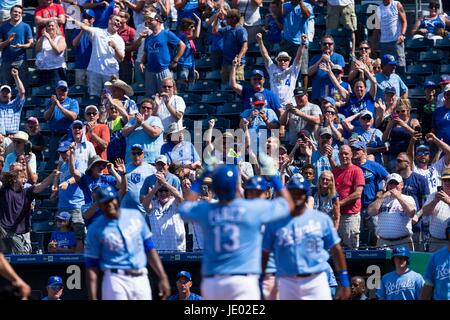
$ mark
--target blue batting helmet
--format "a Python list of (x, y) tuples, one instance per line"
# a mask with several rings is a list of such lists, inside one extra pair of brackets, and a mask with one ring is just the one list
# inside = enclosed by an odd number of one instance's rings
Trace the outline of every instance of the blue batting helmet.
[(407, 247), (401, 246), (402, 247), (397, 247), (393, 249), (392, 255), (392, 259), (395, 257), (407, 257), (408, 259), (408, 264), (411, 256), (409, 249)]
[(269, 185), (267, 181), (267, 180), (260, 176), (254, 176), (247, 180), (244, 186), (244, 189), (247, 190), (256, 190), (265, 191), (269, 189)]
[(236, 194), (239, 175), (238, 167), (234, 165), (221, 165), (214, 170), (212, 177), (212, 189), (220, 200), (230, 201), (234, 199)]
[(96, 202), (103, 203), (112, 199), (117, 198), (117, 194), (115, 190), (110, 186), (106, 186), (108, 187), (100, 187), (96, 188), (94, 193)]
[(310, 184), (303, 176), (299, 175), (293, 175), (286, 185), (287, 189), (298, 189), (303, 190), (306, 192), (308, 192), (310, 188)]

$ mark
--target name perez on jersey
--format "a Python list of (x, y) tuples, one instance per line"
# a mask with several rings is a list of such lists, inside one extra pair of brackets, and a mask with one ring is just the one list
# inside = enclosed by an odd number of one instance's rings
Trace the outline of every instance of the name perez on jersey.
[(211, 223), (232, 222), (236, 222), (243, 221), (244, 219), (245, 208), (238, 208), (222, 207), (224, 208), (214, 209), (216, 210), (211, 210), (208, 215), (209, 220)]

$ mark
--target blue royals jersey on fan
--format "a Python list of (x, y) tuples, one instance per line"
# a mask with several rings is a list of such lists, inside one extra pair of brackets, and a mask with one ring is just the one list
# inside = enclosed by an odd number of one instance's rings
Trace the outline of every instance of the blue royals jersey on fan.
[(204, 236), (204, 248), (202, 270), (203, 276), (241, 274), (261, 274), (261, 250), (262, 240), (261, 225), (285, 217), (289, 214), (288, 202), (283, 198), (277, 198), (273, 200), (253, 199), (255, 200), (237, 199), (226, 205), (201, 201), (197, 202), (184, 202), (179, 209), (180, 215), (186, 221), (197, 222), (202, 228)]
[(380, 299), (387, 300), (419, 300), (422, 288), (424, 284), (424, 280), (421, 275), (409, 269), (406, 273), (400, 275), (395, 271), (389, 273), (383, 276), (381, 282), (380, 287), (377, 291), (377, 295)]
[(283, 219), (267, 225), (264, 233), (263, 244), (263, 251), (274, 251), (278, 277), (289, 276), (300, 274), (304, 274), (325, 272), (329, 267), (327, 262), (329, 258), (328, 250), (341, 241), (334, 227), (331, 218), (319, 211), (312, 209), (306, 209), (302, 215), (295, 217), (290, 216)]
[(151, 233), (142, 215), (138, 210), (121, 208), (119, 219), (113, 219), (107, 218), (104, 214), (97, 219), (88, 229), (84, 254), (86, 258), (98, 259), (102, 270), (111, 268), (126, 269), (137, 269), (146, 267), (147, 263), (147, 258), (144, 248), (144, 241), (151, 238)]
[(425, 284), (429, 285), (433, 287), (433, 293), (432, 300), (450, 300), (450, 252), (447, 246), (446, 246), (434, 253), (431, 257), (428, 263), (427, 268), (424, 275)]

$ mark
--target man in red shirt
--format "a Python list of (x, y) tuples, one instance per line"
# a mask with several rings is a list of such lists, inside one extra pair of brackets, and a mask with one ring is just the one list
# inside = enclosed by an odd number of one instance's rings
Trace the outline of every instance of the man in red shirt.
[(358, 249), (359, 245), (360, 224), (361, 197), (365, 183), (363, 171), (357, 166), (352, 163), (352, 152), (350, 146), (346, 145), (340, 146), (339, 154), (340, 166), (333, 169), (332, 172), (335, 178), (336, 190), (338, 192), (340, 199), (340, 207), (341, 217), (338, 232), (343, 242), (343, 246), (352, 249)]
[(52, 0), (42, 0), (40, 5), (36, 8), (34, 16), (35, 16), (35, 22), (38, 27), (37, 34), (38, 39), (42, 34), (43, 29), (48, 21), (53, 19), (57, 21), (60, 28), (60, 33), (64, 36), (65, 12), (63, 6), (59, 4), (54, 4)]
[(121, 27), (118, 32), (118, 33), (125, 43), (125, 57), (123, 61), (119, 63), (119, 78), (129, 84), (133, 83), (134, 67), (134, 60), (133, 56), (135, 50), (131, 47), (132, 43), (136, 40), (136, 30), (127, 24), (130, 18), (130, 14), (122, 9), (118, 14), (121, 18)]
[(94, 146), (97, 155), (99, 155), (103, 160), (107, 160), (107, 148), (110, 141), (110, 134), (109, 129), (107, 125), (98, 123), (99, 115), (99, 111), (97, 107), (93, 105), (90, 105), (85, 108), (86, 130), (86, 136), (87, 140), (91, 142)]

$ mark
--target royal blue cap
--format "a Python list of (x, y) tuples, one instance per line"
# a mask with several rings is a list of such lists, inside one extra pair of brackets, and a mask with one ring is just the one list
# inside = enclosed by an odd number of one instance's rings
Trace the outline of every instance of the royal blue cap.
[(286, 185), (287, 189), (298, 189), (306, 191), (306, 192), (309, 191), (310, 185), (310, 184), (302, 175), (298, 174), (295, 175), (294, 174)]
[(396, 61), (394, 56), (389, 54), (386, 54), (382, 56), (381, 63), (383, 65), (389, 64), (390, 65), (397, 65), (397, 61)]
[(385, 87), (384, 92), (385, 94), (389, 93), (394, 94), (396, 94), (397, 91), (396, 90), (394, 87), (391, 86), (386, 88)]
[(229, 201), (233, 200), (236, 196), (237, 188), (237, 184), (239, 180), (239, 171), (236, 165), (226, 164), (228, 165), (221, 165), (214, 170), (212, 177), (212, 189), (220, 200)]
[(255, 76), (260, 76), (264, 78), (265, 76), (263, 71), (256, 69), (254, 70), (253, 70), (251, 75), (252, 77)]
[(252, 104), (265, 104), (266, 102), (266, 100), (264, 94), (257, 92), (252, 97)]
[(70, 221), (71, 219), (71, 215), (70, 213), (66, 211), (63, 211), (61, 212), (56, 215), (56, 218), (62, 220), (66, 221)]
[(139, 150), (144, 151), (144, 149), (142, 145), (140, 144), (133, 144), (131, 148), (132, 149), (141, 149)]
[(423, 85), (424, 89), (425, 88), (433, 87), (436, 88), (438, 87), (436, 83), (432, 81), (427, 80), (429, 81), (425, 81)]
[(84, 123), (80, 120), (76, 120), (72, 122), (71, 127), (76, 126), (74, 125), (79, 125), (84, 126)]
[(61, 277), (57, 276), (50, 276), (47, 283), (48, 286), (61, 285), (63, 285), (63, 281)]
[(70, 141), (64, 141), (60, 143), (58, 147), (57, 152), (67, 152), (65, 151), (69, 150), (71, 143)]
[(394, 257), (398, 256), (410, 258), (410, 252), (408, 248), (404, 246), (400, 246), (402, 247), (397, 247), (393, 249), (392, 257)]
[(247, 190), (256, 190), (265, 191), (269, 189), (269, 184), (267, 180), (260, 176), (254, 176), (252, 177), (245, 182), (244, 189)]
[(323, 102), (327, 102), (331, 104), (332, 106), (336, 106), (336, 102), (335, 99), (329, 96), (328, 96), (324, 98), (323, 97)]
[(82, 15), (84, 19), (85, 18), (90, 18), (95, 17), (95, 13), (94, 10), (90, 9), (85, 9)]
[(111, 186), (107, 186), (106, 188), (96, 188), (94, 192), (95, 196), (94, 199), (95, 197), (96, 202), (101, 203), (106, 202), (117, 197), (117, 193), (116, 192)]
[(365, 150), (367, 149), (367, 146), (365, 142), (357, 140), (357, 141), (352, 142), (350, 146), (352, 149)]
[(177, 275), (176, 279), (178, 280), (179, 278), (184, 277), (188, 279), (189, 281), (193, 281), (192, 280), (191, 274), (187, 271), (180, 271)]

